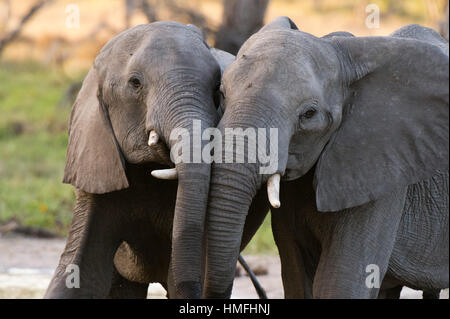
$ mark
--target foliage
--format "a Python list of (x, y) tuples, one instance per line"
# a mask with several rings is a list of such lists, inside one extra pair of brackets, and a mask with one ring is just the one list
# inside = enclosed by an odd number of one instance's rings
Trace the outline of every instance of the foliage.
[(271, 228), (271, 217), (269, 213), (262, 225), (255, 236), (244, 251), (243, 254), (249, 255), (254, 254), (277, 254), (277, 249), (274, 240)]
[(72, 188), (61, 183), (62, 175), (67, 144), (67, 122), (70, 112), (70, 108), (59, 106), (62, 96), (70, 81), (61, 75), (36, 64), (28, 62), (21, 64), (4, 63), (0, 64), (0, 222), (13, 218), (23, 225), (43, 227), (59, 233), (64, 233), (70, 221), (72, 207), (74, 198)]

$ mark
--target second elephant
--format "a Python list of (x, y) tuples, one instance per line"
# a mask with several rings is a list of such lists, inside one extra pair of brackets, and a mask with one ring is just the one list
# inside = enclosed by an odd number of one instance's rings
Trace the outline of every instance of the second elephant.
[[(222, 298), (231, 296), (233, 267), (238, 255), (246, 215), (257, 194), (267, 187), (268, 197), (274, 208), (272, 218), (274, 236), (281, 255), (283, 279), (286, 297), (345, 298), (374, 298), (381, 295), (398, 294), (402, 285), (424, 290), (438, 290), (449, 286), (449, 227), (448, 184), (449, 116), (449, 71), (448, 45), (435, 31), (415, 25), (407, 26), (387, 37), (356, 37), (340, 32), (321, 39), (300, 31), (289, 18), (278, 18), (249, 39), (243, 46), (223, 77), (222, 89), (224, 114), (217, 128), (225, 135), (231, 129), (245, 129), (247, 142), (256, 142), (258, 153), (262, 143), (277, 146), (277, 165), (270, 174), (260, 172), (261, 163), (247, 160), (243, 163), (229, 163), (226, 159), (213, 165), (207, 216), (208, 239), (206, 285), (205, 296)], [(275, 141), (250, 134), (261, 130), (277, 132)], [(245, 155), (243, 149), (236, 147), (232, 157)]]

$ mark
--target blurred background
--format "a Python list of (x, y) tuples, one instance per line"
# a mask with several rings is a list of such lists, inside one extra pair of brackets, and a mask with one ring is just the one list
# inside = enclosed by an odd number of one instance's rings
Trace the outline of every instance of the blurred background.
[[(193, 23), (202, 29), (209, 44), (234, 53), (247, 38), (265, 23), (280, 15), (290, 16), (301, 30), (320, 36), (336, 31), (348, 31), (358, 36), (377, 35), (387, 35), (405, 24), (416, 23), (436, 29), (448, 38), (448, 0), (224, 0), (193, 0), (189, 1), (163, 0), (0, 0), (0, 235), (12, 231), (42, 236), (65, 235), (69, 226), (74, 199), (73, 187), (61, 184), (67, 143), (67, 124), (72, 104), (80, 87), (83, 78), (101, 47), (116, 34), (134, 25), (161, 20), (173, 20), (185, 23)], [(270, 228), (270, 223), (268, 219), (247, 250), (251, 254), (277, 254)], [(379, 22), (370, 18), (372, 12), (374, 3), (379, 10)]]

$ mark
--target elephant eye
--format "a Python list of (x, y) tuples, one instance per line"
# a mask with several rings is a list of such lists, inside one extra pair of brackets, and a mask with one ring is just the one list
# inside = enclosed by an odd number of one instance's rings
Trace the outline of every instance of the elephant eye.
[(317, 110), (313, 108), (311, 108), (309, 109), (301, 115), (301, 118), (304, 119), (311, 119), (317, 112)]
[(129, 81), (130, 85), (134, 88), (137, 89), (141, 87), (142, 85), (141, 80), (138, 78), (134, 76), (129, 79)]

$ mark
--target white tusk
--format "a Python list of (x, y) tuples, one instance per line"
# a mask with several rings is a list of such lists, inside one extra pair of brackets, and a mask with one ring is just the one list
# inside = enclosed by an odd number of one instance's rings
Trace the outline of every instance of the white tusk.
[(268, 179), (267, 186), (268, 198), (271, 205), (275, 208), (280, 208), (281, 205), (279, 197), (280, 187), (280, 183), (281, 175), (279, 174), (275, 174)]
[(178, 179), (178, 175), (177, 170), (176, 168), (170, 168), (172, 169), (155, 170), (151, 172), (151, 175), (156, 178), (158, 179), (169, 180), (176, 180)]
[(151, 147), (155, 145), (159, 142), (159, 135), (153, 130), (152, 130), (149, 135), (148, 145)]

